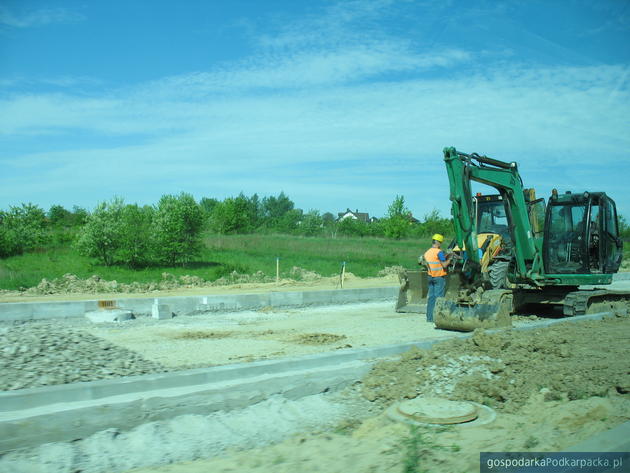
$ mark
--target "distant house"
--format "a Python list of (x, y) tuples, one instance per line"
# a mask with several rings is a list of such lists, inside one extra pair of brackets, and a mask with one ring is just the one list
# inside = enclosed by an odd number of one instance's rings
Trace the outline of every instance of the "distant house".
[(355, 211), (353, 211), (348, 208), (345, 212), (339, 212), (337, 221), (341, 221), (348, 218), (365, 222), (367, 223), (371, 221), (368, 213), (359, 212), (358, 209)]
[(419, 220), (414, 217), (413, 216), (411, 212), (410, 213), (409, 211), (408, 216), (410, 223), (416, 224), (420, 223), (420, 220)]

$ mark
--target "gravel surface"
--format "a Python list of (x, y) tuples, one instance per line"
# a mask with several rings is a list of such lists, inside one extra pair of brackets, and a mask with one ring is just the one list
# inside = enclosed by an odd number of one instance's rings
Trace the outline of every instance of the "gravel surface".
[(71, 328), (65, 323), (27, 323), (3, 324), (0, 328), (0, 390), (12, 390), (42, 386), (104, 379), (166, 371), (164, 367), (158, 363), (147, 360), (137, 353), (115, 345), (82, 331)]

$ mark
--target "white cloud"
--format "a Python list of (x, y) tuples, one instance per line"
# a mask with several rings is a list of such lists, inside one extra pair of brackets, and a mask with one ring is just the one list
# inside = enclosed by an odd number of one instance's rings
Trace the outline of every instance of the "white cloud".
[(491, 74), (427, 80), (418, 78), (405, 81), (339, 85), (253, 94), (244, 93), (227, 96), (200, 96), (197, 101), (176, 99), (166, 94), (156, 93), (155, 83), (148, 86), (152, 93), (135, 91), (126, 96), (121, 94), (92, 98), (74, 97), (67, 94), (17, 96), (5, 99), (0, 105), (5, 112), (0, 117), (0, 132), (9, 134), (70, 132), (74, 129), (84, 129), (96, 134), (161, 136), (157, 143), (173, 140), (238, 155), (275, 159), (309, 159), (316, 154), (320, 160), (347, 158), (354, 159), (366, 155), (409, 155), (417, 152), (419, 145), (435, 147), (454, 141), (482, 145), (487, 149), (572, 149), (585, 151), (610, 150), (628, 145), (626, 112), (630, 103), (629, 92), (618, 83), (627, 73), (625, 67), (604, 67), (524, 69), (502, 69)]
[(407, 72), (416, 74), (430, 69), (451, 67), (471, 61), (471, 54), (463, 50), (449, 49), (422, 54), (414, 53), (394, 43), (381, 42), (368, 45), (331, 51), (327, 50), (300, 52), (289, 55), (277, 56), (269, 55), (264, 57), (229, 65), (216, 71), (190, 74), (170, 77), (146, 84), (137, 90), (138, 94), (145, 97), (156, 95), (181, 99), (192, 98), (198, 99), (207, 95), (230, 94), (239, 94), (264, 90), (308, 89), (314, 87), (325, 87), (343, 84), (360, 82), (370, 79), (377, 79), (385, 74)]
[(86, 18), (82, 14), (62, 8), (48, 8), (31, 11), (20, 14), (16, 14), (12, 12), (6, 7), (0, 6), (0, 25), (4, 25), (16, 28), (20, 28), (37, 27), (55, 23), (70, 23), (82, 21)]

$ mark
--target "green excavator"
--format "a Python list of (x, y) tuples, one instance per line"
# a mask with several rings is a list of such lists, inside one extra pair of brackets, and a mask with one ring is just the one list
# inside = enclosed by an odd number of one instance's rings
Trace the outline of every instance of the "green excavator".
[[(630, 291), (618, 291), (600, 288), (612, 283), (613, 275), (618, 271), (622, 257), (622, 241), (619, 236), (615, 202), (603, 192), (559, 193), (554, 188), (546, 206), (544, 199), (536, 199), (534, 190), (524, 188), (516, 163), (501, 161), (474, 153), (467, 154), (450, 147), (444, 149), (444, 160), (448, 173), (455, 237), (448, 250), (456, 254), (449, 272), (446, 296), (437, 300), (434, 312), (436, 328), (467, 331), (480, 327), (510, 326), (512, 313), (532, 313), (538, 305), (559, 310), (567, 317), (606, 310), (627, 313)], [(419, 312), (426, 294), (426, 272), (409, 271), (401, 275), (401, 288), (396, 308), (400, 312)], [(484, 184), (498, 190), (496, 195), (472, 194), (471, 182)]]

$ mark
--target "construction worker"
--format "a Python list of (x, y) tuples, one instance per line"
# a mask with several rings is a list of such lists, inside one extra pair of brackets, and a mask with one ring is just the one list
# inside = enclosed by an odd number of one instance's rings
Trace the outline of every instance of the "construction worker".
[(423, 256), (427, 266), (428, 276), (428, 292), (426, 318), (427, 322), (433, 322), (433, 311), (437, 297), (443, 297), (445, 293), (446, 281), (447, 274), (446, 269), (451, 262), (452, 254), (447, 256), (440, 248), (445, 236), (440, 234), (434, 234), (432, 237), (432, 247), (425, 252)]

